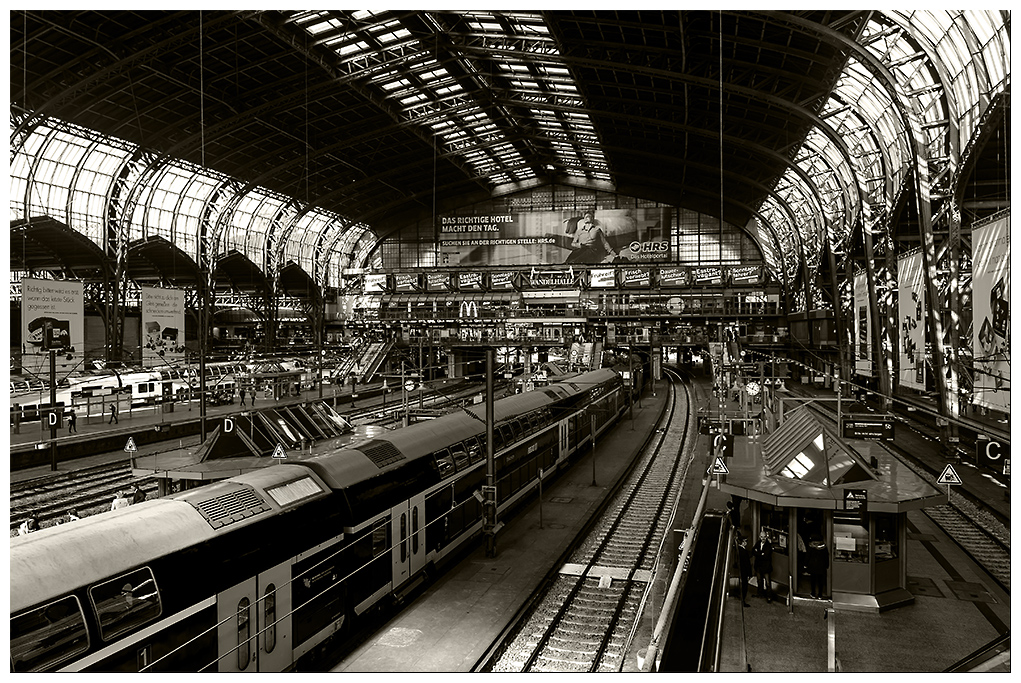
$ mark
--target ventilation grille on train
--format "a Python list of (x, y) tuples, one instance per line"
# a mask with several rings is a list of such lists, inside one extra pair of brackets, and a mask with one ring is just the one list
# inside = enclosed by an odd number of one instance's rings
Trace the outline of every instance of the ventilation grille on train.
[(387, 466), (405, 459), (405, 457), (391, 442), (380, 440), (373, 440), (355, 448), (360, 451), (382, 470)]
[(194, 503), (196, 508), (214, 529), (223, 527), (243, 520), (254, 515), (273, 509), (257, 495), (254, 490), (246, 487), (209, 499)]

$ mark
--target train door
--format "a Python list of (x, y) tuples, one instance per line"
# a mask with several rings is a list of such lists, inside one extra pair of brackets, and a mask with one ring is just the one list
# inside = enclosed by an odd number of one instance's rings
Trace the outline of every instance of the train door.
[(222, 672), (277, 672), (286, 670), (292, 664), (290, 562), (285, 562), (220, 593), (217, 600), (218, 621), (219, 665), (218, 670)]
[(393, 548), (393, 590), (398, 588), (422, 568), (426, 552), (425, 545), (425, 498), (424, 492), (392, 508), (391, 517)]

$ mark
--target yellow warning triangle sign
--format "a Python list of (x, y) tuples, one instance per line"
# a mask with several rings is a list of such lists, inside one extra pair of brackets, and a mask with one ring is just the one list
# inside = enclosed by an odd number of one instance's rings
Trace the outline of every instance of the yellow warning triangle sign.
[(937, 483), (940, 485), (959, 485), (963, 483), (961, 479), (954, 469), (951, 464), (947, 464), (938, 479)]
[(273, 458), (286, 458), (287, 456), (285, 451), (282, 445), (278, 443), (272, 455)]
[(729, 471), (721, 457), (716, 457), (714, 463), (709, 469), (709, 473), (715, 475), (719, 475), (728, 474)]
[(133, 439), (133, 437), (129, 437), (124, 448), (124, 452), (137, 452), (137, 447)]

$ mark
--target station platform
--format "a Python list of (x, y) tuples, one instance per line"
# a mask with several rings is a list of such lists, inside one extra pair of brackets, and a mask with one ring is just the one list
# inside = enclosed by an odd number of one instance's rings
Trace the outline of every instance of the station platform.
[(754, 577), (748, 591), (748, 607), (743, 607), (738, 592), (739, 581), (736, 566), (731, 570), (731, 590), (725, 605), (721, 651), (721, 672), (941, 672), (1010, 629), (1010, 596), (919, 510), (908, 512), (907, 575), (914, 602), (882, 613), (870, 613), (840, 609), (827, 615), (830, 601), (795, 598), (791, 608), (783, 601), (768, 602), (755, 594)]
[[(332, 669), (337, 672), (469, 672), (550, 571), (625, 470), (656, 423), (665, 401), (665, 382), (655, 398), (647, 391), (633, 407), (633, 422), (626, 411), (616, 427), (598, 439), (593, 455), (592, 449), (554, 481), (544, 484), (541, 506), (536, 498), (520, 507), (496, 536), (496, 557), (486, 557), (485, 540), (479, 541), (455, 564), (443, 570), (437, 579)], [(628, 657), (632, 672), (637, 670), (637, 659)]]

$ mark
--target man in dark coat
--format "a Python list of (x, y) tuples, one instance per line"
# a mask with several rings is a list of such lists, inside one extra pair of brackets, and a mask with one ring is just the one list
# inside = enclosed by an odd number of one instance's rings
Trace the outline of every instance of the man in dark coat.
[(768, 602), (772, 603), (773, 595), (771, 583), (772, 560), (773, 546), (767, 535), (766, 529), (762, 529), (759, 536), (759, 540), (751, 550), (755, 558), (755, 569), (758, 580), (758, 588), (756, 596), (761, 597), (764, 591)]

